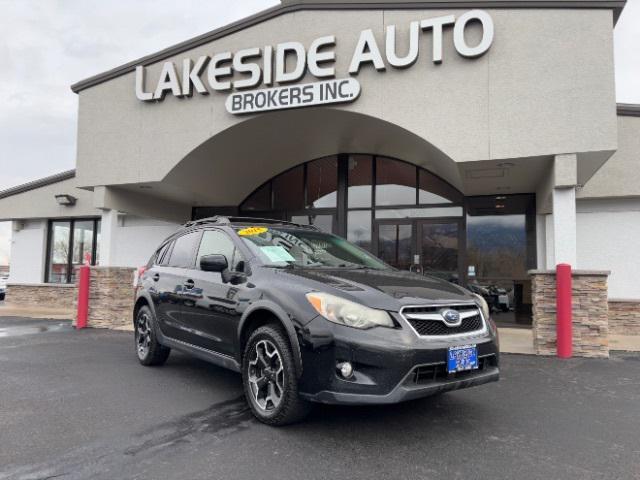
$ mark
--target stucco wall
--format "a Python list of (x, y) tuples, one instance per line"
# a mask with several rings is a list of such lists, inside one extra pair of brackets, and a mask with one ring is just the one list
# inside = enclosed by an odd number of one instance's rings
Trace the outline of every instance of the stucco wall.
[[(76, 188), (77, 183), (76, 178), (72, 178), (0, 199), (0, 219), (51, 218), (63, 217), (100, 216), (100, 211), (93, 206), (93, 192)], [(59, 194), (68, 194), (77, 198), (76, 204), (72, 206), (60, 206), (54, 196)]]
[(620, 115), (617, 120), (618, 128), (618, 150), (584, 186), (578, 193), (578, 198), (617, 197), (634, 196), (640, 196), (640, 117)]
[(638, 280), (638, 270), (640, 266), (640, 251), (637, 240), (640, 236), (640, 199), (632, 200), (615, 200), (579, 201), (577, 205), (577, 253), (579, 269), (610, 270), (609, 285), (609, 298), (640, 299), (640, 284)]
[(115, 234), (115, 250), (112, 265), (120, 267), (138, 267), (146, 264), (160, 242), (176, 231), (179, 225), (170, 223), (130, 216), (125, 216), (121, 225), (117, 227)]
[(30, 220), (22, 222), (23, 226), (19, 231), (13, 231), (11, 241), (10, 264), (10, 274), (9, 283), (38, 283), (43, 282), (44, 276), (45, 253), (46, 249), (47, 225), (47, 220)]
[[(477, 59), (464, 59), (454, 51), (451, 28), (444, 35), (444, 61), (436, 66), (430, 60), (430, 42), (422, 38), (419, 62), (405, 70), (388, 69), (382, 73), (366, 67), (357, 76), (363, 90), (356, 102), (337, 108), (383, 119), (423, 138), (457, 162), (541, 156), (570, 152), (605, 152), (596, 154), (606, 158), (617, 145), (612, 42), (612, 14), (611, 10), (499, 9), (490, 11), (495, 24), (495, 38), (489, 53)], [(145, 103), (135, 99), (134, 74), (130, 73), (80, 92), (77, 175), (81, 185), (109, 185), (162, 180), (186, 155), (211, 137), (252, 117), (238, 117), (225, 112), (226, 92), (180, 100), (169, 95), (163, 102)], [(359, 11), (304, 11), (282, 15), (171, 58), (176, 63), (203, 55), (299, 40), (308, 47), (312, 40), (323, 35), (336, 34), (337, 77), (344, 77), (361, 30), (372, 28), (381, 47), (385, 26), (396, 23), (399, 35), (398, 52), (406, 48), (408, 22), (451, 13), (460, 15), (464, 10)], [(233, 171), (216, 171), (217, 158), (228, 158), (233, 152), (213, 152), (208, 171), (194, 172), (194, 189), (214, 186), (210, 181), (227, 180)], [(252, 162), (269, 164), (269, 159), (252, 157), (247, 162), (232, 164), (235, 169), (251, 169)], [(148, 82), (158, 78), (161, 63), (148, 68)], [(279, 153), (286, 157), (287, 131), (282, 129)], [(384, 138), (371, 138), (371, 152), (383, 146)], [(322, 152), (325, 146), (308, 142), (315, 152)], [(289, 158), (295, 164), (306, 159)], [(313, 128), (307, 134), (316, 138)], [(308, 75), (301, 81), (313, 81)]]

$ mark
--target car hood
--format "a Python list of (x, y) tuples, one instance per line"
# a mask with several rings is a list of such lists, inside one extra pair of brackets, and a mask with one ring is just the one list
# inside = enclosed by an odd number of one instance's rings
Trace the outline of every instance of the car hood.
[(425, 276), (403, 271), (364, 269), (360, 270), (342, 269), (293, 269), (287, 270), (287, 274), (298, 278), (313, 290), (324, 291), (351, 298), (370, 307), (391, 310), (397, 310), (404, 305), (445, 304), (473, 301), (475, 297), (465, 289), (446, 281), (430, 276)]

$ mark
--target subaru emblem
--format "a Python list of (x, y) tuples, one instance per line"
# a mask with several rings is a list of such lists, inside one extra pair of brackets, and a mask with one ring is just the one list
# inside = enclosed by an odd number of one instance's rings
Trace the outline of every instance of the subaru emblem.
[(446, 325), (451, 326), (459, 326), (461, 322), (460, 314), (457, 310), (449, 309), (443, 309), (440, 313)]

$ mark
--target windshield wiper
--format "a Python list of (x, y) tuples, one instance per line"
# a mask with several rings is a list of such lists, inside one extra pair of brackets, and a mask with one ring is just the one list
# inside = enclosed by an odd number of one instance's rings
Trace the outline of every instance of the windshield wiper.
[(288, 263), (290, 264), (282, 265), (278, 265), (268, 264), (264, 265), (264, 267), (278, 269), (288, 269), (303, 268), (293, 263)]

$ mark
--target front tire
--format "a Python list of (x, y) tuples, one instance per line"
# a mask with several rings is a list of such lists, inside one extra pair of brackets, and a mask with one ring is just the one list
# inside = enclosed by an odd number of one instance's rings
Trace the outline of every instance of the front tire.
[(255, 330), (251, 335), (245, 347), (242, 362), (242, 374), (245, 397), (255, 417), (262, 422), (269, 425), (278, 426), (289, 424), (300, 420), (308, 414), (310, 407), (308, 402), (299, 397), (295, 364), (291, 348), (288, 339), (281, 329), (272, 325), (266, 325)]
[(164, 364), (169, 356), (170, 352), (170, 348), (163, 346), (158, 342), (156, 333), (157, 329), (155, 318), (151, 310), (148, 306), (142, 306), (137, 313), (134, 325), (134, 334), (137, 357), (141, 364), (147, 366), (154, 366)]

